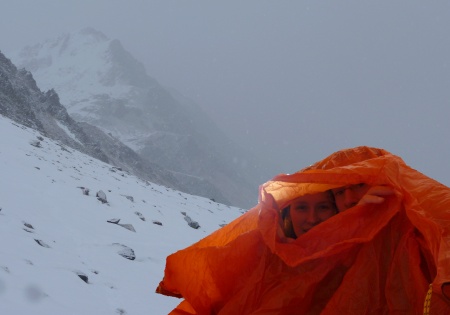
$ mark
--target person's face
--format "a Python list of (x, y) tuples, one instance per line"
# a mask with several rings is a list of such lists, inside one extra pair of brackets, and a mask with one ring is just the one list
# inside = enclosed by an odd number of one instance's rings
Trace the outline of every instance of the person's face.
[(294, 231), (297, 237), (305, 233), (315, 226), (331, 217), (336, 213), (336, 209), (331, 197), (327, 192), (305, 195), (298, 198), (293, 201), (290, 206), (290, 214)]
[(332, 190), (335, 200), (336, 206), (339, 212), (342, 212), (358, 204), (362, 197), (366, 194), (370, 187), (369, 185), (363, 183), (359, 183), (361, 184), (349, 185), (337, 188)]

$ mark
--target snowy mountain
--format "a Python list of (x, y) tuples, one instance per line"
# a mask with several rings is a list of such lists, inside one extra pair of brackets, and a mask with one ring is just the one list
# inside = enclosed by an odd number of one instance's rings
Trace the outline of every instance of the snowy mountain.
[[(180, 184), (190, 193), (206, 196), (236, 205), (249, 207), (254, 204), (258, 185), (265, 180), (264, 169), (256, 159), (226, 138), (194, 102), (173, 91), (164, 88), (154, 79), (147, 75), (144, 66), (126, 51), (118, 40), (108, 39), (104, 34), (92, 29), (88, 28), (76, 33), (62, 35), (56, 39), (26, 47), (12, 58), (17, 65), (31, 71), (39, 86), (45, 90), (54, 89), (71, 116), (76, 120), (94, 125), (130, 147), (142, 157), (170, 171)], [(212, 196), (211, 189), (222, 192), (223, 199), (219, 196)]]
[(0, 110), (1, 114), (29, 127), (36, 129), (45, 135), (57, 140), (64, 144), (115, 166), (128, 168), (132, 171), (140, 171), (144, 178), (166, 185), (176, 185), (175, 179), (170, 179), (170, 175), (159, 167), (143, 160), (133, 151), (112, 137), (105, 135), (98, 129), (85, 123), (78, 123), (69, 116), (65, 108), (60, 104), (58, 95), (52, 89), (45, 93), (41, 92), (31, 74), (25, 70), (19, 70), (0, 52)]
[(38, 130), (45, 135), (58, 140), (63, 144), (90, 155), (114, 166), (119, 167), (138, 175), (143, 179), (187, 192), (196, 193), (198, 189), (202, 189), (203, 194), (218, 201), (226, 201), (220, 192), (203, 181), (198, 180), (194, 190), (187, 182), (182, 183), (169, 171), (141, 156), (110, 134), (106, 134), (97, 127), (85, 122), (76, 122), (67, 112), (66, 108), (60, 103), (58, 94), (52, 89), (44, 93), (39, 89), (31, 73), (23, 69), (19, 70), (0, 52), (0, 113), (20, 123)]
[(0, 115), (0, 171), (4, 179), (0, 184), (0, 314), (88, 315), (115, 314), (166, 314), (179, 303), (178, 299), (158, 295), (153, 292), (163, 276), (165, 260), (167, 255), (200, 239), (243, 213), (244, 210), (216, 203), (209, 199), (186, 194), (138, 178), (127, 172), (77, 151), (45, 136), (39, 131), (27, 127)]

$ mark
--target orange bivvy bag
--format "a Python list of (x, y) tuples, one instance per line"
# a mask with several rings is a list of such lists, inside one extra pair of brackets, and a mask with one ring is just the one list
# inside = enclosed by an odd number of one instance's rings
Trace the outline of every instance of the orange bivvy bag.
[[(259, 203), (239, 218), (196, 243), (167, 257), (164, 277), (157, 289), (159, 293), (185, 299), (169, 314), (290, 314), (450, 314), (450, 189), (406, 165), (401, 158), (381, 149), (366, 147), (357, 147), (336, 152), (323, 160), (292, 175), (280, 175), (260, 187)], [(291, 200), (302, 195), (358, 183), (373, 185), (387, 185), (395, 189), (395, 195), (387, 197), (382, 204), (359, 205), (333, 216), (294, 240), (280, 236), (280, 210)]]

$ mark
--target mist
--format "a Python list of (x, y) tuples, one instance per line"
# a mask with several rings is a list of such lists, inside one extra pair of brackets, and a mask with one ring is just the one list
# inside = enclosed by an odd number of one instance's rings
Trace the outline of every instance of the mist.
[(164, 85), (177, 90), (200, 105), (230, 139), (272, 164), (268, 177), (281, 173), (292, 173), (340, 149), (362, 145), (380, 147), (402, 157), (407, 164), (446, 185), (450, 185), (450, 146), (447, 139), (450, 132), (449, 118), (450, 80), (450, 3), (446, 1), (382, 1), (372, 2), (348, 1), (287, 1), (279, 2), (262, 0), (217, 2), (203, 1), (121, 1), (115, 0), (58, 2), (47, 0), (34, 1), (30, 0), (16, 1), (3, 1), (0, 16), (0, 50), (6, 55), (23, 47), (87, 27), (93, 27), (112, 39), (118, 39), (133, 56), (145, 65), (148, 74)]

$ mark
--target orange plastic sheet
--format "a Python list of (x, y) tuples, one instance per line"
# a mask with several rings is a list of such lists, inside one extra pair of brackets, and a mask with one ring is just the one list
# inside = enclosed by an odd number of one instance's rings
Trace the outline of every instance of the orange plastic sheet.
[[(158, 293), (184, 298), (180, 305), (169, 314), (397, 314), (450, 314), (450, 189), (406, 165), (402, 159), (382, 149), (359, 147), (337, 152), (325, 159), (292, 175), (280, 175), (260, 187), (259, 204), (231, 223), (191, 246), (168, 256), (164, 277), (157, 289)], [(301, 195), (362, 182), (372, 185), (389, 185), (395, 189), (395, 195), (388, 197), (383, 204), (358, 206), (336, 215), (292, 241), (280, 236), (279, 212), (290, 200)], [(432, 293), (426, 301), (427, 292)]]

